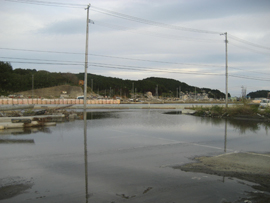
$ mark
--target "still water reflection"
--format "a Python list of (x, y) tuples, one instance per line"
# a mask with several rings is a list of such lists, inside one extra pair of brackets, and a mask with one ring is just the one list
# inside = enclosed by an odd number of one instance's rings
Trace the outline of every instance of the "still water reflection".
[[(193, 156), (208, 156), (237, 151), (269, 152), (270, 139), (268, 133), (268, 124), (217, 119), (201, 118), (192, 116), (182, 115), (176, 112), (161, 110), (141, 110), (97, 111), (84, 112), (84, 120), (76, 120), (72, 122), (60, 123), (55, 126), (40, 130), (13, 132), (4, 130), (0, 131), (0, 139), (5, 140), (21, 139), (33, 140), (35, 144), (24, 144), (14, 143), (10, 145), (0, 141), (0, 189), (9, 187), (18, 192), (10, 196), (0, 195), (1, 202), (121, 202), (207, 202), (220, 202), (221, 200), (234, 201), (251, 189), (249, 183), (241, 184), (236, 180), (229, 179), (224, 182), (218, 177), (211, 175), (206, 176), (202, 174), (188, 173), (172, 169), (173, 165), (188, 163)], [(28, 187), (18, 187), (18, 182), (23, 185)]]

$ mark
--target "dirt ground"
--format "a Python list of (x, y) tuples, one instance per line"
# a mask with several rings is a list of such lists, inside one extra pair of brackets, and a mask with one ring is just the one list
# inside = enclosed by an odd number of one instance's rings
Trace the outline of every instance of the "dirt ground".
[[(59, 98), (63, 91), (65, 91), (67, 96), (70, 96), (67, 98), (75, 98), (78, 96), (83, 95), (83, 90), (82, 88), (78, 86), (62, 85), (61, 86), (49, 87), (50, 88), (35, 89), (34, 91), (34, 95), (35, 97), (54, 98)], [(20, 94), (24, 95), (24, 97), (32, 96), (32, 90), (28, 90), (30, 91), (19, 92), (16, 94)]]
[(197, 157), (193, 159), (197, 162), (174, 167), (172, 168), (179, 169), (189, 172), (197, 172), (222, 176), (236, 178), (259, 184), (251, 186), (256, 190), (260, 190), (253, 193), (249, 193), (246, 201), (262, 203), (270, 203), (270, 153), (265, 154), (251, 153), (231, 153), (229, 154), (225, 154), (213, 157)]

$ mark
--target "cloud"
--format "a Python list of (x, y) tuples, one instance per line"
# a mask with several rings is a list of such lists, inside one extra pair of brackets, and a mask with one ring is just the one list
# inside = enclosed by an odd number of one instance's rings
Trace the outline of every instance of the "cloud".
[(37, 30), (37, 33), (45, 34), (49, 35), (48, 34), (70, 35), (79, 34), (84, 34), (86, 31), (86, 24), (85, 19), (78, 19), (74, 18), (76, 19), (68, 19), (60, 20), (52, 22), (49, 23), (42, 28)]
[[(89, 18), (96, 23), (89, 26), (89, 54), (107, 55), (110, 57), (98, 57), (93, 55), (89, 56), (89, 61), (93, 63), (105, 63), (115, 65), (149, 67), (158, 69), (171, 70), (177, 69), (196, 70), (204, 72), (224, 73), (225, 61), (225, 37), (218, 34), (205, 34), (180, 30), (166, 29), (156, 26), (133, 22), (94, 11), (94, 7), (105, 9), (148, 20), (190, 28), (221, 32), (228, 32), (228, 40), (229, 72), (250, 77), (256, 76), (265, 78), (269, 77), (269, 49), (264, 49), (243, 43), (231, 37), (235, 36), (249, 42), (270, 48), (270, 29), (268, 25), (270, 17), (269, 11), (270, 7), (270, 0), (255, 1), (251, 0), (229, 0), (225, 1), (207, 0), (195, 0), (191, 1), (181, 0), (113, 0), (93, 0)], [(1, 27), (0, 42), (1, 46), (9, 48), (18, 48), (26, 50), (34, 50), (74, 52), (82, 54), (61, 54), (37, 52), (26, 52), (0, 50), (0, 56), (5, 57), (14, 56), (31, 59), (39, 59), (84, 62), (86, 19), (86, 12), (83, 7), (79, 9), (25, 4), (3, 1), (0, 8)], [(224, 92), (225, 76), (197, 75), (151, 72), (130, 70), (112, 69), (101, 67), (90, 67), (89, 72), (102, 75), (137, 80), (153, 76), (177, 79), (191, 85), (200, 87), (217, 88)], [(62, 66), (27, 64), (21, 64), (13, 63), (14, 67), (42, 69), (49, 71), (83, 73), (84, 66)], [(231, 77), (229, 77), (229, 86), (237, 95), (242, 85), (248, 84), (248, 89), (266, 87), (267, 82)], [(84, 0), (78, 0), (76, 3), (86, 5), (90, 2)], [(144, 59), (149, 61), (125, 60), (120, 58)], [(156, 62), (152, 61), (159, 61), (180, 63), (176, 65)], [(265, 72), (265, 74), (256, 74), (249, 71), (258, 70)], [(181, 63), (199, 64), (192, 67)], [(64, 1), (58, 0), (63, 3), (75, 3), (70, 0)], [(242, 70), (229, 69), (230, 67), (241, 68)], [(199, 65), (211, 64), (215, 66), (213, 67)], [(121, 57), (118, 59), (109, 56)]]

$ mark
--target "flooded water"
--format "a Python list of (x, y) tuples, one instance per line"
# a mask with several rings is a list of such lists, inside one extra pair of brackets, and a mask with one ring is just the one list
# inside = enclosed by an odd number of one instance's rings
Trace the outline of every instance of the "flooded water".
[(79, 120), (61, 123), (48, 128), (5, 130), (0, 131), (0, 189), (0, 202), (79, 202), (110, 203), (133, 202), (147, 203), (152, 202), (158, 203), (189, 202), (207, 203), (212, 202), (234, 202), (246, 196), (246, 192), (254, 191), (251, 182), (241, 181), (237, 179), (199, 173), (183, 172), (172, 167), (194, 161), (190, 159), (199, 156), (211, 156), (233, 152), (258, 152), (262, 153), (270, 151), (270, 136), (268, 132), (269, 125), (243, 121), (228, 121), (216, 119), (202, 118), (180, 114), (178, 111), (168, 110), (136, 110), (88, 110), (87, 121)]

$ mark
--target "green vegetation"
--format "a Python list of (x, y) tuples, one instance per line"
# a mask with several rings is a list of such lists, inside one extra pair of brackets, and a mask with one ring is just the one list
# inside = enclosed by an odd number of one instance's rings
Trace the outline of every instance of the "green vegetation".
[[(68, 84), (77, 86), (79, 80), (84, 80), (84, 73), (73, 74), (71, 73), (60, 73), (44, 71), (45, 70), (38, 71), (35, 69), (13, 69), (10, 63), (6, 62), (0, 62), (0, 95), (6, 95), (13, 94), (17, 92), (32, 90), (32, 81), (34, 84), (34, 88), (36, 89), (56, 86)], [(135, 92), (144, 94), (149, 91), (155, 95), (157, 85), (158, 87), (158, 96), (171, 97), (178, 95), (176, 92), (180, 86), (182, 92), (195, 92), (195, 87), (173, 79), (150, 77), (145, 79), (136, 81), (132, 80), (125, 80), (117, 78), (102, 76), (88, 73), (87, 79), (88, 77), (87, 84), (91, 88), (93, 80), (93, 91), (102, 95), (108, 95), (111, 90), (112, 95), (117, 95), (125, 97), (129, 97), (134, 83)], [(225, 94), (218, 90), (214, 90), (207, 88), (200, 88), (196, 87), (196, 93), (207, 93), (208, 97), (218, 99), (225, 98)]]
[(252, 98), (254, 99), (255, 98), (267, 98), (268, 96), (268, 92), (269, 94), (270, 90), (259, 90), (255, 92), (251, 92), (246, 96)]
[(7, 62), (1, 62), (0, 60), (0, 95), (5, 95), (12, 94), (16, 92), (24, 91), (33, 89), (32, 88), (32, 76), (33, 78), (34, 84), (34, 88), (36, 89), (55, 86), (66, 84), (77, 85), (78, 83), (78, 79), (74, 74), (68, 73), (52, 73), (45, 71), (38, 71), (34, 69), (17, 69), (13, 70), (12, 66)]
[(217, 106), (217, 105), (209, 107), (195, 107), (192, 109), (196, 110), (195, 116), (207, 117), (228, 118), (235, 117), (244, 117), (251, 118), (266, 119), (270, 119), (270, 109), (269, 107), (262, 110), (259, 108), (259, 104), (248, 104), (244, 102), (241, 104), (234, 105), (232, 106), (227, 108), (222, 106)]

